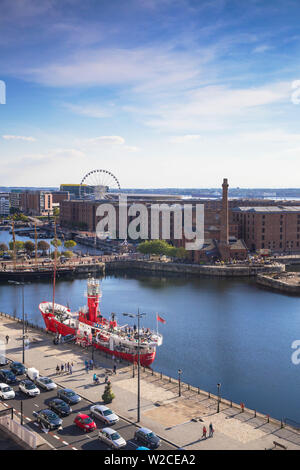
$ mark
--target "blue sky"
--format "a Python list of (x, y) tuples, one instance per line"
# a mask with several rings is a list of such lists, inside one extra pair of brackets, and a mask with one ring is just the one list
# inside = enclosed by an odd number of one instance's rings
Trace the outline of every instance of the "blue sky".
[(47, 186), (79, 182), (85, 173), (94, 168), (108, 169), (118, 176), (122, 187), (214, 187), (220, 185), (222, 178), (227, 177), (232, 187), (299, 187), (300, 121), (300, 31), (299, 23), (300, 5), (299, 1), (219, 0), (84, 0), (1, 0), (0, 35), (0, 79), (6, 83), (6, 104), (0, 104), (0, 185)]

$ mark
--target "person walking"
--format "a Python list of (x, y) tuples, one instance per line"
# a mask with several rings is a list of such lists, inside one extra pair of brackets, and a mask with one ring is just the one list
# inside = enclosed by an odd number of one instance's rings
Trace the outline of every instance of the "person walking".
[(93, 370), (93, 368), (94, 364), (92, 359), (91, 358), (89, 363), (90, 365), (90, 369)]
[(9, 335), (6, 335), (6, 344), (8, 344), (9, 340)]
[(205, 426), (203, 426), (203, 431), (202, 438), (206, 439), (207, 437), (207, 430)]
[(69, 371), (70, 375), (72, 375), (73, 369), (72, 364), (70, 364)]
[(213, 437), (214, 431), (214, 429), (212, 423), (210, 423), (209, 426), (209, 437)]
[(57, 363), (56, 370), (56, 374), (59, 375), (60, 368), (58, 364)]
[(65, 373), (64, 372), (64, 366), (65, 365), (61, 364), (61, 374)]
[(113, 372), (116, 376), (116, 372), (117, 368), (116, 364), (114, 364), (113, 368)]

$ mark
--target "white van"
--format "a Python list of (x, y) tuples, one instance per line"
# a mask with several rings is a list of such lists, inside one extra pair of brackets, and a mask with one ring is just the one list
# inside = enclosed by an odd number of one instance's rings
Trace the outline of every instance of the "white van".
[(27, 371), (27, 376), (30, 380), (35, 381), (39, 376), (39, 371), (36, 369), (32, 367), (33, 368), (28, 368)]

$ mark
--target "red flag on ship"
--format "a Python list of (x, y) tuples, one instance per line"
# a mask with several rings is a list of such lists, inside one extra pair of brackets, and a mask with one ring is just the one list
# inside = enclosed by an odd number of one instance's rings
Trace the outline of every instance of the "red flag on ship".
[(165, 320), (157, 314), (157, 321), (159, 321), (164, 324), (166, 323), (166, 320)]

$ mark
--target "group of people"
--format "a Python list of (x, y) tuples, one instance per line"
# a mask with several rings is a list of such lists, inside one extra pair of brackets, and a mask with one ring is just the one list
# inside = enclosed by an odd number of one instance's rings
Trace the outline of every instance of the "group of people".
[(61, 375), (65, 373), (70, 374), (74, 373), (73, 372), (73, 362), (68, 362), (64, 364), (61, 364), (61, 366), (57, 365), (56, 368), (56, 373), (57, 375)]
[(89, 371), (89, 370), (93, 370), (94, 368), (94, 363), (93, 359), (88, 360), (86, 359), (84, 363), (85, 365), (85, 369), (87, 374)]
[[(212, 423), (210, 423), (209, 426), (209, 433), (208, 437), (213, 437), (214, 431), (214, 429)], [(203, 439), (207, 439), (207, 430), (205, 424), (203, 427), (203, 432), (202, 437)]]

